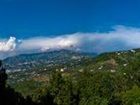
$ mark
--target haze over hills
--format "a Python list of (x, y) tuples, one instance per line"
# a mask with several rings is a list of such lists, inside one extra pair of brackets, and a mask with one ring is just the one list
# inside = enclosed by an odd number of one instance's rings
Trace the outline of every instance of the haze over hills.
[(16, 71), (23, 70), (28, 70), (38, 68), (45, 68), (53, 66), (63, 66), (69, 64), (69, 66), (72, 65), (70, 66), (78, 64), (81, 60), (89, 57), (94, 57), (98, 54), (94, 53), (87, 53), (77, 52), (70, 50), (56, 50), (54, 51), (45, 52), (41, 53), (25, 54), (20, 55), (7, 58), (3, 60), (4, 63), (6, 68), (8, 71), (12, 70)]

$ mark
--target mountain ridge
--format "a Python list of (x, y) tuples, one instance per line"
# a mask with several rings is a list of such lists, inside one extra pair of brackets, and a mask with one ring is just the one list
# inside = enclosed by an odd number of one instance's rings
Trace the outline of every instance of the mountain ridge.
[(55, 50), (57, 51), (52, 51), (39, 53), (27, 54), (23, 54), (11, 57), (9, 57), (3, 60), (4, 63), (6, 68), (9, 70), (12, 69), (10, 70), (25, 69), (29, 69), (37, 67), (39, 64), (39, 66), (44, 65), (48, 65), (52, 63), (55, 64), (62, 65), (67, 63), (71, 61), (71, 62), (75, 62), (76, 60), (76, 63), (79, 58), (79, 60), (85, 57), (93, 57), (97, 55), (98, 54), (93, 53), (89, 53), (77, 52), (70, 50)]

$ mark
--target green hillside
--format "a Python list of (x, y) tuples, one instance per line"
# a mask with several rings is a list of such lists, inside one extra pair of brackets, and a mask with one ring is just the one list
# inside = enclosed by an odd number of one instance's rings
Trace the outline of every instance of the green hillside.
[[(39, 102), (43, 105), (47, 105), (46, 104), (48, 98), (53, 97), (53, 102), (57, 105), (139, 105), (140, 103), (140, 49), (136, 49), (127, 51), (122, 51), (107, 53), (103, 53), (96, 57), (84, 56), (82, 54), (82, 58), (78, 61), (76, 58), (74, 61), (69, 59), (68, 62), (57, 64), (59, 65), (45, 66), (46, 68), (41, 67), (34, 69), (20, 71), (10, 72), (8, 73), (9, 77), (8, 82), (15, 90), (21, 93), (25, 97), (29, 95), (34, 101)], [(58, 56), (53, 61), (57, 60)], [(65, 53), (68, 54), (70, 53)]]

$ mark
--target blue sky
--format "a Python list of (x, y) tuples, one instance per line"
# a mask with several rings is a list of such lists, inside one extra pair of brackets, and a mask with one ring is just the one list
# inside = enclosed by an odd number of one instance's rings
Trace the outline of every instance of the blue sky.
[(56, 49), (74, 49), (80, 51), (95, 52), (99, 53), (112, 51), (132, 49), (133, 48), (140, 48), (140, 0), (0, 0), (0, 58), (6, 58), (4, 57), (25, 53), (29, 53), (46, 51), (51, 49), (55, 50)]
[(140, 12), (139, 14), (140, 8), (140, 1), (138, 0), (0, 0), (0, 36), (3, 37), (8, 37), (12, 35), (19, 38), (27, 38), (33, 36), (47, 36), (51, 35), (56, 36), (54, 35), (69, 34), (79, 32), (87, 32), (106, 31), (111, 30), (111, 27), (115, 25), (122, 25), (129, 26), (140, 27)]
[(26, 37), (42, 35), (45, 36), (52, 35), (56, 35), (72, 33), (79, 32), (86, 32), (93, 31), (92, 21), (94, 16), (93, 12), (96, 1), (92, 0), (42, 0), (0, 0), (0, 14), (1, 12), (0, 21), (0, 34), (6, 36), (4, 35), (10, 36), (8, 35), (13, 34), (18, 37)]

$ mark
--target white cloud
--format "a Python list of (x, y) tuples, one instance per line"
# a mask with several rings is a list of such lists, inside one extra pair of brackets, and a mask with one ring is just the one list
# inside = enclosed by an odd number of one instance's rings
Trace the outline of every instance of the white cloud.
[(0, 41), (0, 52), (9, 52), (13, 51), (16, 47), (16, 38), (14, 37), (9, 37), (11, 38), (7, 41)]
[(76, 37), (73, 37), (73, 35), (63, 35), (65, 36), (60, 36), (52, 38), (43, 37), (39, 37), (23, 40), (22, 39), (20, 46), (19, 44), (18, 50), (22, 50), (23, 49), (25, 51), (30, 51), (28, 50), (33, 51), (31, 50), (43, 51), (53, 49), (59, 49), (70, 48), (70, 47), (78, 44), (79, 42), (78, 37), (74, 38)]
[(140, 28), (127, 27), (123, 26), (115, 26), (112, 31), (105, 32), (103, 33), (99, 32), (93, 33), (78, 33), (66, 35), (64, 35), (53, 37), (35, 37), (27, 39), (21, 39), (18, 41), (16, 41), (16, 38), (12, 37), (11, 36), (9, 40), (1, 41), (0, 42), (0, 57), (4, 55), (2, 52), (6, 52), (11, 54), (9, 55), (15, 54), (28, 53), (45, 51), (49, 50), (62, 49), (77, 49), (82, 51), (91, 52), (97, 52), (99, 53), (108, 51), (123, 50), (134, 48), (139, 48), (140, 46)]

